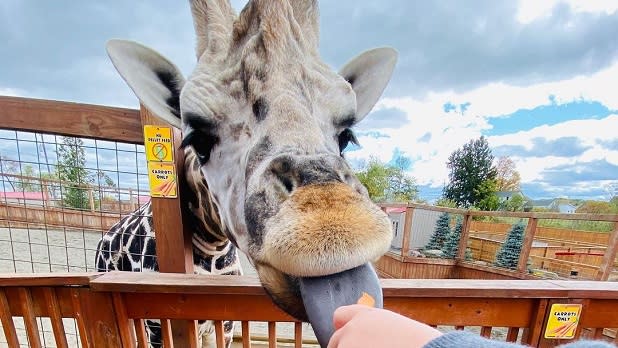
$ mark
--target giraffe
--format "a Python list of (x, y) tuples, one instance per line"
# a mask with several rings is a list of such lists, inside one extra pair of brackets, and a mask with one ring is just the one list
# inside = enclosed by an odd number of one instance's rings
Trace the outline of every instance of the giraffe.
[[(224, 234), (216, 208), (211, 200), (206, 182), (199, 169), (200, 165), (196, 155), (192, 148), (186, 148), (185, 153), (185, 177), (182, 195), (181, 208), (193, 230), (192, 241), (193, 251), (194, 273), (199, 274), (228, 275), (243, 275), (237, 249)], [(148, 202), (132, 213), (124, 217), (110, 228), (102, 237), (97, 246), (95, 258), (96, 269), (100, 272), (119, 271), (144, 272), (155, 272), (159, 270), (155, 254), (156, 240), (153, 225), (151, 203)], [(199, 321), (199, 336), (203, 347), (215, 347), (213, 321)], [(161, 328), (159, 320), (146, 320), (145, 327), (151, 346), (161, 348)], [(224, 321), (224, 335), (227, 348), (231, 345), (234, 326), (232, 321)]]
[[(388, 250), (392, 237), (391, 225), (385, 213), (370, 201), (366, 190), (355, 176), (343, 154), (349, 143), (358, 143), (352, 128), (371, 111), (390, 79), (397, 59), (397, 52), (391, 48), (377, 48), (362, 53), (336, 72), (321, 60), (318, 49), (319, 39), (318, 5), (316, 0), (250, 0), (237, 16), (228, 0), (191, 0), (190, 4), (197, 41), (196, 47), (197, 65), (186, 79), (175, 65), (155, 51), (138, 43), (124, 40), (110, 40), (107, 45), (107, 52), (120, 75), (148, 109), (171, 125), (182, 130), (182, 148), (195, 154), (189, 169), (204, 178), (204, 199), (212, 205), (193, 206), (193, 213), (206, 209), (210, 218), (205, 225), (218, 239), (201, 246), (216, 251), (216, 243), (225, 243), (244, 252), (255, 268), (263, 288), (277, 306), (297, 319), (311, 322), (322, 346), (326, 346), (333, 327), (327, 310), (322, 314), (321, 307), (335, 308), (340, 303), (324, 297), (323, 284), (344, 284), (336, 289), (344, 297), (354, 289), (380, 286), (370, 264)], [(118, 243), (110, 243), (105, 263), (112, 264)], [(237, 263), (237, 254), (233, 254), (229, 265)], [(139, 222), (148, 225), (148, 219)]]

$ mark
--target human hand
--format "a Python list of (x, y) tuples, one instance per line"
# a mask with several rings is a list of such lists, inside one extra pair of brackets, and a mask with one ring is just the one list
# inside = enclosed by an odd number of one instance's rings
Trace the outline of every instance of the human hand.
[(329, 341), (328, 348), (348, 348), (367, 347), (378, 348), (382, 347), (397, 348), (409, 348), (422, 347), (431, 340), (441, 335), (441, 332), (429, 326), (387, 310), (369, 307), (364, 305), (353, 305), (339, 307), (334, 314), (334, 324), (335, 332)]

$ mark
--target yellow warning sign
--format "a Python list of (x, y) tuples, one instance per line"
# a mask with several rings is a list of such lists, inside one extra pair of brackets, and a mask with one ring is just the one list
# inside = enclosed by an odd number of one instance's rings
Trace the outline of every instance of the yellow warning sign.
[(153, 197), (160, 197), (173, 198), (177, 197), (177, 183), (175, 170), (175, 166), (173, 163), (157, 162), (148, 162), (148, 167), (150, 190), (150, 195)]
[(550, 339), (574, 339), (582, 308), (582, 304), (553, 304), (551, 308), (549, 317), (546, 325), (545, 338)]
[(147, 125), (144, 126), (145, 150), (148, 161), (173, 162), (173, 150), (172, 131), (171, 127)]

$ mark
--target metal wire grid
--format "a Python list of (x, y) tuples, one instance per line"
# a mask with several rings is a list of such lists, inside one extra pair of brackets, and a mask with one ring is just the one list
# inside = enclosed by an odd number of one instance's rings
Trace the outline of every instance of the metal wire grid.
[[(0, 272), (18, 272), (95, 271), (94, 259), (98, 241), (113, 223), (137, 208), (148, 199), (148, 179), (143, 146), (123, 143), (81, 138), (68, 147), (65, 137), (60, 136), (0, 129), (0, 230)], [(76, 182), (60, 181), (57, 172), (66, 158), (59, 158), (59, 149), (63, 146), (72, 149), (74, 154), (83, 150), (84, 169), (89, 175), (90, 180), (80, 180)], [(70, 191), (82, 193), (77, 208), (66, 204)]]

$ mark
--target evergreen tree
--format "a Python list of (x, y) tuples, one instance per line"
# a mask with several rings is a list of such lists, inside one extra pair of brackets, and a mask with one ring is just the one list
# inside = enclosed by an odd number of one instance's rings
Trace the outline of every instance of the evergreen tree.
[(67, 137), (63, 137), (62, 142), (58, 147), (57, 153), (58, 157), (57, 170), (57, 174), (59, 179), (65, 182), (62, 188), (62, 200), (64, 206), (79, 209), (85, 209), (89, 207), (89, 199), (86, 185), (90, 184), (94, 181), (85, 167), (86, 158), (82, 140), (79, 138)]
[(443, 257), (451, 259), (455, 258), (457, 253), (463, 227), (463, 223), (462, 219), (458, 217), (455, 227), (452, 232), (448, 234), (444, 243), (442, 251), (443, 251)]
[(521, 221), (512, 226), (512, 227), (508, 234), (506, 239), (502, 246), (496, 255), (496, 260), (495, 264), (500, 267), (511, 269), (516, 269), (520, 255), (524, 237), (525, 227)]
[(478, 139), (472, 140), (461, 148), (453, 152), (449, 157), (447, 164), (449, 171), (449, 182), (444, 189), (444, 197), (456, 202), (458, 206), (467, 208), (471, 206), (478, 206), (481, 201), (484, 209), (491, 208), (497, 204), (497, 199), (492, 199), (497, 187), (496, 182), (497, 171), (493, 164), (494, 158), (488, 144), (487, 139), (482, 136)]
[(436, 223), (434, 231), (428, 243), (424, 248), (424, 250), (442, 250), (446, 238), (450, 232), (450, 226), (449, 228), (450, 218), (450, 214), (446, 212), (441, 214)]

